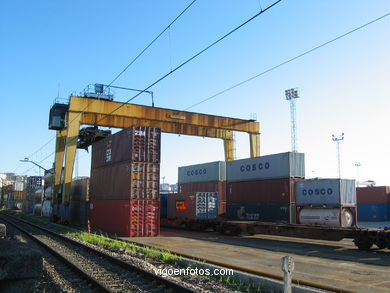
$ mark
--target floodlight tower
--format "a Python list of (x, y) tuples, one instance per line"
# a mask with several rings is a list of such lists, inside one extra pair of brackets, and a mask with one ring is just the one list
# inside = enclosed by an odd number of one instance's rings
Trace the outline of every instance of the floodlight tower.
[(332, 140), (336, 142), (337, 146), (337, 153), (338, 169), (338, 178), (341, 178), (341, 174), (340, 159), (340, 140), (341, 142), (344, 138), (344, 133), (340, 134), (342, 135), (334, 136), (336, 135), (332, 134)]
[(357, 171), (357, 175), (356, 186), (359, 187), (359, 168), (361, 165), (361, 163), (359, 162), (355, 162), (356, 169)]
[(292, 89), (285, 90), (285, 94), (286, 100), (290, 101), (290, 106), (291, 126), (291, 144), (292, 152), (297, 152), (297, 134), (296, 113), (296, 102), (295, 100), (300, 97), (299, 93), (297, 88), (290, 88)]

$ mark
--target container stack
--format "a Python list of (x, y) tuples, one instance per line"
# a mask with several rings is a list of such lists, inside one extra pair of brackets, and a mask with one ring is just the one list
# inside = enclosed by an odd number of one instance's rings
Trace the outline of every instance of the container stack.
[(26, 213), (32, 213), (37, 212), (40, 216), (41, 212), (41, 207), (43, 196), (43, 185), (44, 181), (42, 176), (31, 176), (27, 178), (26, 197), (24, 201), (23, 202), (23, 211)]
[(312, 179), (310, 180), (305, 180), (296, 184), (297, 219), (299, 224), (306, 224), (323, 225), (341, 227), (347, 227), (356, 226), (357, 218), (355, 180), (343, 179)]
[(160, 150), (161, 132), (159, 128), (132, 126), (93, 144), (92, 151), (92, 166), (90, 184), (90, 207), (89, 216), (91, 227), (124, 236), (157, 236), (159, 232), (159, 205)]
[(80, 178), (73, 180), (71, 186), (70, 203), (69, 207), (70, 211), (70, 224), (77, 226), (84, 227), (87, 225), (89, 206), (89, 188), (90, 180), (87, 176), (83, 178)]
[(42, 204), (42, 216), (45, 217), (51, 217), (53, 212), (52, 203), (53, 194), (54, 176), (54, 169), (50, 169), (52, 170), (45, 171), (44, 178), (43, 176), (44, 182), (44, 194)]
[[(226, 163), (223, 161), (218, 161), (201, 164), (179, 167), (178, 172), (179, 193), (174, 200), (188, 200), (188, 207), (194, 207), (194, 219), (204, 217), (201, 213), (196, 211), (203, 200), (208, 203), (210, 211), (206, 213), (208, 218), (215, 218), (219, 216), (224, 216), (226, 212)], [(175, 216), (180, 218), (184, 215), (183, 211), (179, 209), (174, 216), (171, 212), (170, 217)], [(172, 210), (173, 204), (173, 197), (172, 200), (168, 200), (168, 210)], [(193, 206), (192, 201), (198, 203)]]
[(358, 221), (390, 221), (390, 186), (377, 186), (375, 187), (358, 187), (356, 191), (357, 193), (357, 197)]
[(289, 152), (232, 161), (227, 163), (227, 193), (226, 197), (227, 203), (227, 220), (240, 220), (291, 223), (295, 223), (296, 208), (295, 205), (295, 193), (294, 186), (295, 182), (302, 181), (305, 175), (304, 162), (304, 153)]

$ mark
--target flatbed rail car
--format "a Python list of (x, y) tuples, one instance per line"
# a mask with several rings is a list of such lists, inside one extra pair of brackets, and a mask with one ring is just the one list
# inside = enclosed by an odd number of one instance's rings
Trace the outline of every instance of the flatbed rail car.
[(289, 224), (262, 222), (256, 222), (248, 221), (244, 222), (238, 221), (222, 221), (219, 226), (219, 230), (222, 234), (229, 235), (238, 235), (242, 232), (247, 233), (252, 235), (257, 234), (262, 234), (282, 236), (323, 240), (338, 241), (348, 238), (352, 239), (357, 247), (362, 250), (368, 250), (375, 244), (380, 249), (390, 248), (390, 228), (378, 229), (359, 228), (355, 227), (345, 228), (314, 225)]
[(212, 229), (225, 235), (236, 236), (242, 233), (246, 233), (251, 235), (260, 234), (310, 239), (336, 241), (344, 239), (353, 239), (354, 244), (361, 250), (369, 250), (374, 244), (380, 249), (390, 248), (390, 227), (381, 229), (352, 227), (346, 228), (317, 225), (292, 224), (250, 221), (229, 221), (220, 219), (214, 220), (198, 220), (168, 219), (162, 219), (161, 224), (165, 226), (174, 227), (183, 227), (187, 229), (201, 231)]

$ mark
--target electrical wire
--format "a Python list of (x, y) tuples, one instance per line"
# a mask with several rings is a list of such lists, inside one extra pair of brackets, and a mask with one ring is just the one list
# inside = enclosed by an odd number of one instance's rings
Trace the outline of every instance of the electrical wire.
[[(130, 62), (113, 80), (109, 83), (108, 87), (112, 87), (112, 85), (129, 67), (154, 43), (158, 39), (169, 29), (170, 29), (173, 24), (191, 7), (197, 0), (193, 0), (175, 19), (170, 22), (170, 24), (165, 27), (148, 45)], [(86, 106), (85, 106), (83, 110), (74, 118), (68, 123), (70, 123), (74, 121), (77, 117), (83, 113), (85, 109), (87, 109), (90, 105), (90, 104)], [(93, 100), (91, 104), (94, 102)]]
[(132, 64), (150, 47), (151, 47), (153, 43), (159, 39), (178, 19), (198, 0), (193, 0), (180, 14), (155, 37), (136, 57), (113, 79), (109, 84), (109, 86), (113, 84)]
[[(46, 160), (56, 152), (53, 152), (51, 153), (40, 161), (36, 163), (39, 164), (45, 161)], [(39, 167), (34, 165), (35, 166), (33, 166), (22, 173), (23, 174), (25, 174), (34, 168), (36, 167), (40, 168)]]
[(41, 150), (52, 141), (57, 137), (55, 136), (52, 138), (43, 145), (38, 149), (28, 156), (26, 157), (29, 158), (31, 157), (40, 151)]
[(371, 24), (372, 24), (390, 15), (390, 12), (381, 16), (367, 23), (345, 33), (331, 40), (321, 44), (309, 50), (283, 62), (264, 71), (245, 80), (238, 83), (219, 92), (184, 109), (185, 111), (199, 105), (216, 97), (231, 90), (240, 86), (248, 82), (274, 70), (308, 54), (334, 42), (355, 32), (364, 28)]
[(133, 100), (141, 94), (141, 93), (146, 91), (172, 74), (208, 50), (223, 40), (230, 35), (261, 15), (273, 7), (277, 4), (283, 0), (278, 0), (273, 3), (266, 8), (257, 13), (253, 16), (218, 39), (185, 61), (169, 72), (164, 75), (154, 82), (148, 86), (139, 93), (120, 105), (108, 114), (106, 114), (101, 118), (97, 121), (97, 123), (99, 122), (107, 116), (114, 113), (126, 104)]

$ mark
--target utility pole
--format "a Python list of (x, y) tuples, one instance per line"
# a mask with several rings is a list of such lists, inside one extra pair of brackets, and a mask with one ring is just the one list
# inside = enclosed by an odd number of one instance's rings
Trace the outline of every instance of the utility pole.
[(332, 140), (336, 142), (337, 146), (337, 154), (338, 170), (338, 178), (341, 178), (341, 174), (340, 159), (340, 140), (341, 142), (344, 138), (344, 133), (341, 133), (343, 134), (337, 136), (333, 134), (332, 135)]
[(286, 100), (290, 101), (290, 106), (291, 126), (291, 148), (292, 152), (297, 152), (297, 133), (296, 112), (296, 103), (295, 99), (300, 98), (299, 93), (297, 88), (290, 88), (292, 89), (285, 90), (285, 94)]

